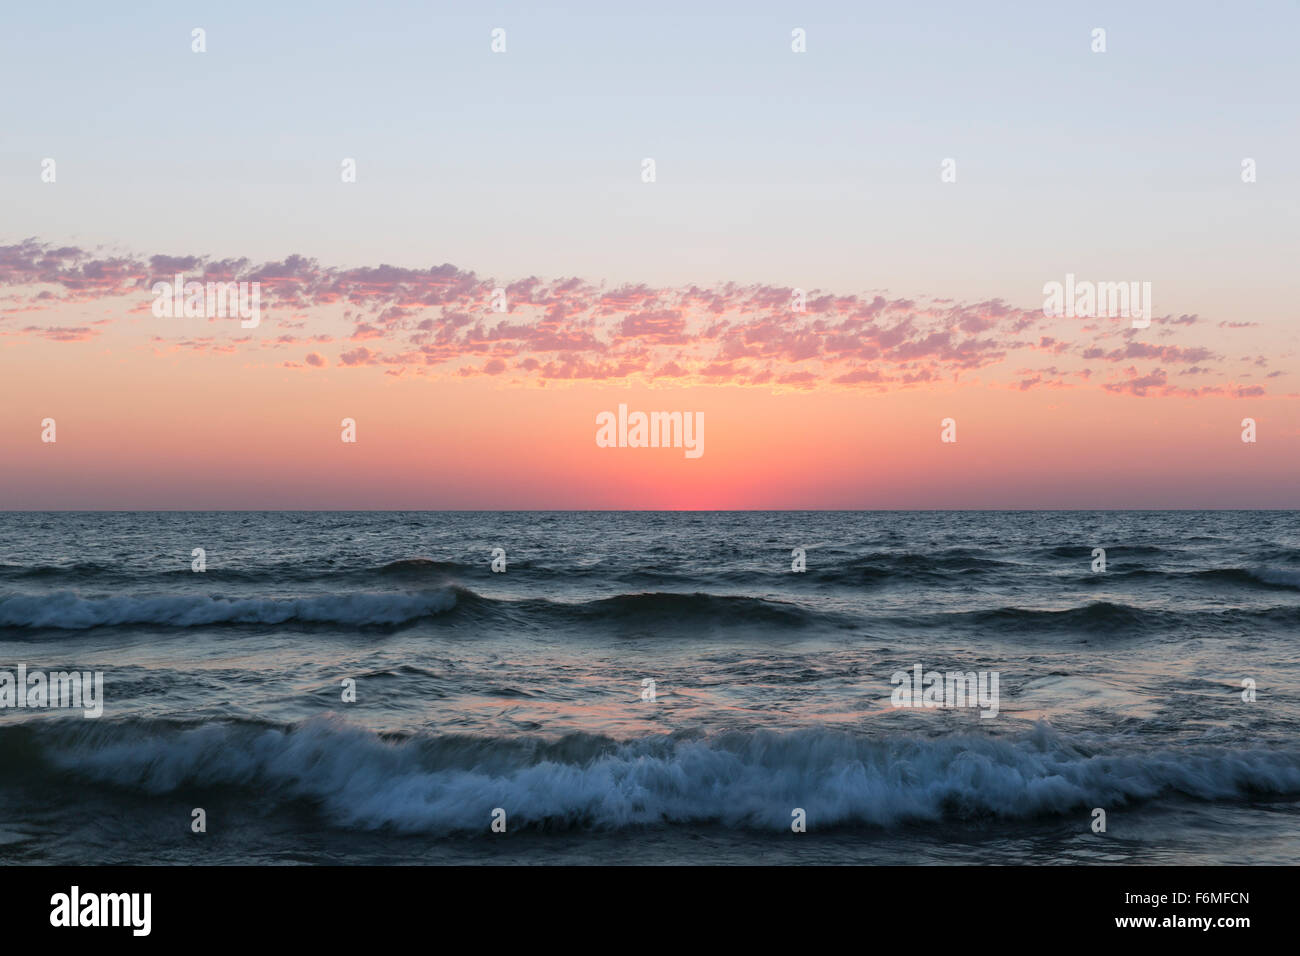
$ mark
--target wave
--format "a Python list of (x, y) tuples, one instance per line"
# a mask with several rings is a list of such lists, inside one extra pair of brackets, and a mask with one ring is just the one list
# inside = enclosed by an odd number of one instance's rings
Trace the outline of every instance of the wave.
[(513, 626), (589, 628), (598, 631), (652, 631), (658, 634), (688, 635), (719, 628), (771, 628), (783, 630), (816, 626), (848, 628), (855, 624), (854, 616), (779, 599), (697, 592), (661, 591), (619, 594), (579, 601), (559, 601), (540, 598), (514, 599), (491, 598), (457, 586), (457, 617), (487, 624), (508, 623)]
[(1175, 611), (1102, 601), (1057, 610), (1008, 606), (979, 610), (878, 615), (835, 610), (813, 603), (767, 597), (672, 591), (626, 593), (578, 601), (490, 597), (459, 586), (445, 586), (422, 591), (334, 593), (299, 596), (235, 597), (199, 594), (148, 594), (84, 597), (72, 592), (0, 595), (0, 628), (80, 630), (119, 626), (188, 627), (268, 625), (300, 625), (398, 627), (436, 618), (474, 625), (547, 628), (568, 627), (618, 631), (633, 629), (686, 635), (721, 628), (771, 628), (779, 630), (819, 627), (848, 630), (878, 626), (910, 628), (971, 628), (999, 635), (1091, 634), (1117, 636), (1183, 629), (1223, 631), (1235, 628), (1300, 624), (1300, 605)]
[(579, 620), (618, 622), (654, 622), (677, 621), (695, 624), (723, 623), (736, 624), (774, 624), (792, 626), (808, 625), (818, 618), (828, 619), (832, 617), (789, 602), (744, 596), (713, 595), (708, 593), (648, 592), (635, 594), (625, 594), (574, 604), (562, 604), (547, 602), (552, 610)]
[[(284, 558), (280, 560), (260, 560), (253, 564), (244, 561), (237, 567), (226, 566), (211, 559), (205, 572), (207, 580), (259, 583), (267, 580), (305, 582), (345, 579), (363, 581), (367, 580), (451, 578), (489, 570), (486, 559), (481, 565), (419, 558), (400, 559), (381, 565), (348, 566), (330, 561)], [(138, 581), (167, 581), (194, 575), (187, 553), (183, 559), (171, 562), (172, 566), (148, 568), (88, 562), (24, 565), (0, 563), (0, 580), (66, 580), (73, 583), (103, 579), (122, 579)]]
[(840, 616), (773, 599), (700, 593), (660, 592), (624, 594), (578, 602), (490, 598), (463, 587), (448, 587), (422, 593), (352, 593), (291, 597), (238, 598), (202, 595), (148, 595), (85, 597), (69, 592), (0, 596), (0, 627), (74, 630), (129, 625), (139, 625), (177, 628), (225, 625), (301, 624), (397, 626), (445, 614), (453, 610), (469, 619), (541, 625), (675, 625), (701, 627), (732, 625), (804, 626), (818, 621), (843, 623)]
[[(572, 585), (577, 578), (647, 592), (683, 591), (690, 588), (714, 591), (853, 589), (888, 587), (951, 587), (976, 577), (1007, 582), (1033, 580), (1033, 564), (995, 557), (992, 553), (970, 548), (946, 548), (930, 552), (900, 551), (855, 555), (844, 553), (814, 555), (805, 574), (791, 574), (785, 552), (777, 552), (770, 563), (748, 562), (738, 567), (643, 566), (568, 566), (514, 559), (509, 566), (512, 573), (533, 584)], [(312, 587), (413, 588), (448, 587), (495, 578), (486, 556), (482, 560), (468, 561), (404, 558), (381, 564), (285, 559), (226, 567), (215, 562), (209, 565), (203, 582), (219, 586), (258, 586), (268, 581)], [(1125, 553), (1160, 552), (1158, 548), (1111, 549), (1112, 567), (1103, 575), (1088, 572), (1089, 552), (1075, 546), (1040, 549), (1039, 554), (1078, 559), (1077, 585), (1093, 587), (1122, 582), (1162, 581), (1177, 585), (1231, 585), (1244, 588), (1300, 590), (1300, 568), (1270, 565), (1210, 568), (1134, 566), (1113, 563)], [(173, 588), (194, 583), (195, 576), (186, 560), (173, 567), (148, 569), (96, 562), (24, 565), (0, 563), (0, 580), (37, 582), (72, 588), (84, 585)]]
[(1146, 634), (1156, 631), (1204, 632), (1209, 631), (1238, 633), (1242, 630), (1262, 626), (1294, 626), (1300, 623), (1300, 606), (1286, 605), (1267, 607), (1199, 609), (1192, 610), (1147, 609), (1123, 603), (1096, 601), (1084, 605), (1060, 609), (1038, 609), (1009, 606), (986, 610), (941, 613), (900, 619), (895, 623), (923, 625), (931, 628), (973, 626), (982, 631), (1000, 635), (1021, 634), (1043, 635), (1048, 634), (1115, 636)]
[(1294, 569), (1272, 568), (1258, 568), (1247, 572), (1251, 578), (1272, 586), (1296, 589), (1300, 589), (1300, 570)]
[(1167, 625), (1176, 615), (1166, 611), (1149, 611), (1125, 604), (1097, 601), (1082, 606), (1053, 610), (1008, 607), (933, 615), (929, 618), (930, 624), (947, 625), (971, 624), (984, 628), (994, 629), (997, 633), (1046, 632), (1088, 633), (1129, 633)]
[(1105, 574), (1083, 573), (1076, 579), (1079, 584), (1104, 585), (1127, 580), (1161, 580), (1177, 583), (1190, 583), (1231, 584), (1241, 587), (1270, 589), (1275, 588), (1300, 589), (1300, 569), (1293, 569), (1269, 567), (1240, 567), (1187, 570), (1176, 570), (1137, 567), (1133, 568), (1110, 568)]
[(197, 595), (148, 595), (84, 598), (70, 592), (0, 597), (0, 627), (80, 630), (98, 627), (126, 625), (152, 625), (178, 628), (226, 624), (262, 624), (303, 623), (359, 626), (370, 625), (396, 625), (444, 613), (456, 605), (456, 593), (448, 589), (424, 594), (374, 593), (335, 594), (295, 597), (232, 598)]
[[(526, 574), (530, 580), (571, 582), (575, 577), (648, 589), (660, 587), (724, 587), (769, 586), (775, 584), (805, 584), (858, 586), (884, 582), (915, 583), (925, 580), (944, 581), (954, 576), (991, 573), (1003, 569), (1016, 569), (1019, 565), (974, 549), (952, 548), (931, 553), (907, 552), (880, 552), (862, 556), (845, 554), (814, 556), (806, 572), (794, 577), (789, 568), (789, 552), (775, 548), (769, 564), (749, 563), (741, 567), (657, 566), (643, 562), (637, 566), (599, 565), (576, 567), (553, 566), (517, 559), (510, 563), (510, 572)], [(356, 573), (357, 578), (441, 579), (448, 580), (491, 576), (487, 560), (472, 564), (422, 559), (405, 559)]]
[[(1108, 560), (1113, 561), (1118, 558), (1141, 557), (1154, 557), (1164, 555), (1174, 556), (1182, 552), (1178, 549), (1173, 549), (1150, 545), (1111, 545), (1106, 548)], [(1034, 554), (1039, 557), (1075, 559), (1087, 563), (1092, 560), (1091, 552), (1094, 545), (1083, 546), (1076, 542), (1068, 544), (1039, 548)]]
[(154, 721), (50, 721), (0, 728), (0, 753), (14, 778), (31, 776), (77, 787), (87, 780), (148, 798), (194, 788), (247, 790), (269, 808), (307, 799), (336, 827), (444, 834), (486, 831), (494, 808), (503, 808), (511, 827), (610, 829), (689, 823), (778, 831), (789, 829), (793, 808), (804, 808), (811, 827), (854, 826), (898, 827), (913, 822), (1051, 816), (1170, 798), (1231, 801), (1300, 794), (1300, 751), (1194, 747), (1179, 751), (1142, 751), (1127, 741), (1068, 740), (1044, 724), (1019, 737), (959, 736), (931, 739), (900, 735), (869, 737), (822, 729), (787, 732), (758, 731), (699, 738), (661, 735), (622, 742), (587, 734), (553, 740), (445, 735), (381, 736), (327, 716), (288, 726), (249, 722), (188, 724)]

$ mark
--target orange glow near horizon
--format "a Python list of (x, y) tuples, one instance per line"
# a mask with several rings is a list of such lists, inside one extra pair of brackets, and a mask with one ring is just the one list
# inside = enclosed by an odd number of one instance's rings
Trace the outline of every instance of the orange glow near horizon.
[[(783, 311), (783, 290), (586, 290), (582, 298), (565, 282), (548, 292), (512, 291), (526, 301), (506, 316), (483, 308), (481, 282), (454, 304), (397, 306), (415, 273), (361, 313), (344, 313), (328, 292), (317, 304), (273, 305), (253, 330), (231, 321), (155, 318), (142, 295), (78, 293), (68, 301), (38, 297), (37, 286), (20, 287), (0, 325), (0, 442), (5, 454), (0, 509), (603, 509), (1296, 508), (1300, 401), (1273, 360), (1291, 360), (1277, 329), (1211, 330), (1194, 317), (1168, 318), (1139, 333), (1115, 322), (1060, 323), (994, 302), (958, 307), (823, 296), (806, 316)], [(596, 445), (596, 415), (624, 403), (632, 410), (704, 413), (704, 455), (692, 460), (680, 448), (601, 448)], [(340, 441), (342, 419), (357, 421), (357, 444)], [(957, 422), (957, 443), (940, 442), (940, 422)], [(1258, 442), (1241, 442), (1241, 421), (1257, 422)], [(41, 421), (57, 422), (57, 443), (41, 442)], [(1231, 335), (1250, 337), (1231, 350), (1223, 342)], [(440, 277), (427, 295), (443, 295)]]
[[(1143, 398), (1087, 392), (1056, 392), (1045, 403), (1039, 397), (980, 384), (886, 393), (774, 393), (760, 388), (714, 387), (663, 389), (583, 385), (513, 386), (481, 381), (395, 380), (371, 369), (310, 376), (275, 369), (259, 376), (228, 362), (221, 372), (195, 356), (130, 376), (114, 361), (79, 366), (79, 381), (42, 400), (51, 383), (41, 366), (20, 367), (2, 386), (5, 414), (0, 434), (7, 452), (4, 506), (11, 508), (116, 508), (595, 509), (1214, 507), (1294, 506), (1295, 402)], [(704, 455), (692, 460), (677, 448), (600, 448), (595, 444), (596, 414), (622, 402), (632, 409), (701, 411), (705, 418)], [(1239, 423), (1247, 403), (1264, 438), (1254, 445), (1241, 443)], [(57, 443), (40, 442), (40, 421), (49, 416), (57, 421)], [(957, 443), (940, 442), (940, 421), (951, 416), (957, 423)], [(340, 441), (343, 418), (357, 420), (357, 444)]]

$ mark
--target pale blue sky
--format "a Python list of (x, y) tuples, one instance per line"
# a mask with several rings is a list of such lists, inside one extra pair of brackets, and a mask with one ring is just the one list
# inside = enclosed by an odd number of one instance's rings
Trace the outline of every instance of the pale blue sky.
[[(724, 4), (181, 3), (149, 4), (7, 3), (0, 33), (0, 75), (8, 90), (0, 109), (0, 243), (26, 238), (152, 253), (279, 258), (297, 252), (333, 265), (453, 263), (495, 277), (572, 275), (614, 282), (765, 282), (851, 291), (1005, 298), (1025, 307), (1041, 300), (1041, 284), (1068, 272), (1154, 281), (1159, 312), (1197, 311), (1218, 318), (1295, 319), (1300, 180), (1296, 3), (746, 3)], [(41, 158), (57, 159), (58, 183), (39, 182)], [(508, 53), (490, 53), (491, 28), (507, 29)], [(359, 182), (340, 183), (342, 158), (356, 157)], [(190, 29), (206, 28), (208, 52), (190, 53)], [(1240, 161), (1257, 159), (1259, 182), (1241, 184)], [(790, 52), (792, 28), (807, 29), (808, 53)], [(940, 184), (939, 163), (954, 157), (959, 181)], [(1092, 28), (1107, 29), (1107, 53), (1089, 51)], [(658, 182), (640, 182), (641, 158), (656, 159)]]

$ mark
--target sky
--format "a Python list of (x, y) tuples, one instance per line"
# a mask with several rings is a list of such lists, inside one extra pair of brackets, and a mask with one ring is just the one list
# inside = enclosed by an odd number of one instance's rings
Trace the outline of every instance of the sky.
[[(1300, 508), (1300, 235), (1300, 66), (1293, 52), (1300, 11), (1294, 3), (998, 3), (506, 4), (98, 4), (7, 5), (0, 37), (0, 208), (0, 508)], [(596, 416), (622, 406), (703, 416), (705, 452), (597, 445)], [(258, 283), (258, 324), (205, 306), (195, 315), (158, 315), (157, 282), (183, 279)], [(1150, 289), (1149, 325), (1115, 314), (1048, 314), (1046, 287), (1068, 279)]]

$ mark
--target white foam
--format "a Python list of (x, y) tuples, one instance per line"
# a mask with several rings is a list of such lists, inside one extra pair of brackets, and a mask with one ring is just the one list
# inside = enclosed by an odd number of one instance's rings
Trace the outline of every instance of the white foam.
[(311, 720), (290, 730), (212, 724), (185, 730), (150, 731), (100, 725), (64, 738), (48, 757), (66, 770), (154, 794), (186, 786), (238, 785), (253, 788), (270, 800), (311, 799), (339, 826), (432, 833), (485, 832), (494, 807), (503, 807), (512, 826), (533, 823), (611, 829), (637, 825), (690, 822), (779, 830), (789, 829), (792, 808), (803, 807), (813, 825), (898, 823), (956, 818), (1022, 817), (1118, 806), (1170, 794), (1209, 800), (1238, 799), (1252, 792), (1300, 793), (1300, 752), (1196, 748), (1178, 752), (1144, 752), (1128, 744), (1127, 752), (1084, 753), (1043, 725), (1015, 740), (976, 736), (923, 739), (908, 737), (867, 738), (823, 730), (734, 734), (694, 741), (657, 736), (618, 744), (597, 738), (573, 738), (549, 749), (535, 741), (451, 737), (388, 740), (332, 718)]
[(226, 623), (253, 624), (275, 624), (294, 621), (351, 625), (393, 625), (450, 610), (457, 601), (449, 589), (426, 594), (362, 593), (285, 598), (248, 598), (234, 599), (196, 595), (151, 595), (87, 598), (68, 592), (40, 595), (22, 595), (0, 598), (0, 626), (41, 628), (84, 629), (99, 626), (143, 624), (185, 627)]

